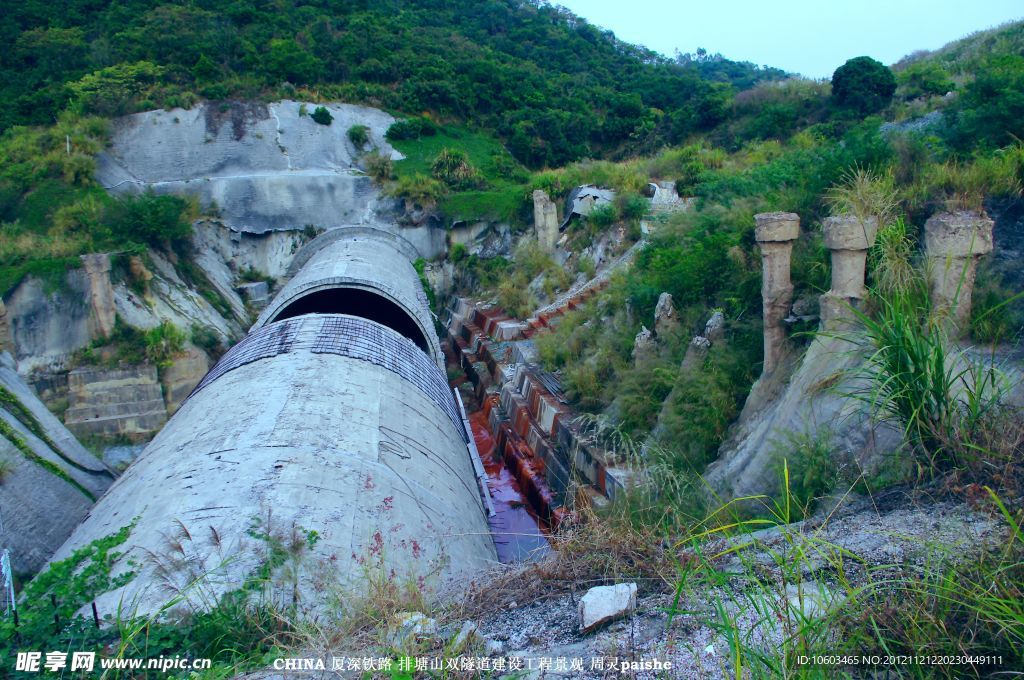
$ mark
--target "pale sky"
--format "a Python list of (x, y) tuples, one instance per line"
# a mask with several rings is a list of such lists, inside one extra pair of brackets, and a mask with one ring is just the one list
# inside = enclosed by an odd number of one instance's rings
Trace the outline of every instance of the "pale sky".
[(600, 27), (612, 30), (623, 41), (640, 44), (671, 57), (675, 50), (694, 53), (699, 47), (734, 60), (772, 66), (814, 78), (829, 78), (837, 67), (851, 57), (867, 55), (889, 65), (918, 49), (935, 49), (967, 34), (1024, 17), (1024, 1), (1012, 0), (552, 0)]

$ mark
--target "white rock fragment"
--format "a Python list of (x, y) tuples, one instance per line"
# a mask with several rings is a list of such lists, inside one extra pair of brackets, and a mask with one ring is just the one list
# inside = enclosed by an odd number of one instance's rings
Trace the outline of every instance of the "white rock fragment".
[(459, 632), (454, 638), (451, 645), (452, 651), (457, 652), (462, 650), (468, 646), (475, 638), (479, 637), (479, 633), (477, 625), (472, 621), (467, 621), (462, 624)]
[(419, 612), (403, 612), (398, 615), (398, 620), (389, 633), (388, 638), (389, 643), (397, 647), (402, 647), (407, 641), (423, 636), (435, 635), (437, 631), (436, 621)]
[(590, 632), (606, 623), (622, 617), (636, 610), (637, 596), (637, 587), (635, 583), (611, 585), (591, 588), (581, 599), (579, 605), (580, 630), (583, 634)]

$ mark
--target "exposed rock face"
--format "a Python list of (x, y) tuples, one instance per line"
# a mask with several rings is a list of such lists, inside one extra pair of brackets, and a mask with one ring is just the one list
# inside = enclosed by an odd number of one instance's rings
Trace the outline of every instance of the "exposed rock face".
[(68, 376), (70, 404), (65, 416), (65, 423), (70, 430), (79, 436), (113, 436), (148, 437), (159, 431), (167, 419), (167, 413), (156, 368), (150, 364), (137, 367), (113, 369), (82, 368), (71, 371)]
[(402, 158), (385, 140), (384, 134), (395, 118), (379, 109), (343, 104), (324, 104), (335, 118), (331, 126), (320, 125), (300, 113), (300, 102), (286, 101), (268, 104), (233, 102), (224, 111), (221, 104), (202, 104), (189, 110), (149, 111), (116, 120), (110, 150), (100, 155), (96, 179), (115, 192), (148, 188), (161, 193), (190, 194), (220, 207), (224, 222), (234, 230), (255, 233), (302, 228), (310, 223), (324, 228), (363, 223), (379, 197), (370, 179), (357, 168), (358, 154), (345, 134), (353, 124), (368, 126), (371, 145), (392, 158)]
[(302, 230), (277, 231), (258, 234), (235, 231), (222, 222), (215, 220), (203, 220), (196, 223), (193, 229), (196, 253), (207, 253), (221, 263), (227, 265), (234, 273), (246, 269), (253, 269), (275, 279), (285, 277), (291, 262), (303, 245), (311, 239), (311, 234)]
[[(444, 226), (427, 214), (408, 220), (398, 200), (382, 198), (377, 187), (360, 169), (361, 150), (354, 149), (345, 132), (356, 123), (370, 128), (370, 146), (397, 160), (403, 157), (389, 145), (383, 135), (395, 119), (379, 109), (343, 104), (325, 104), (336, 120), (329, 126), (319, 125), (300, 113), (299, 102), (284, 101), (270, 104), (234, 102), (224, 111), (221, 104), (203, 104), (189, 110), (151, 111), (116, 120), (110, 149), (99, 157), (97, 179), (113, 192), (137, 191), (148, 188), (157, 192), (197, 196), (205, 205), (215, 204), (221, 216), (218, 221), (200, 223), (197, 238), (216, 242), (220, 261), (250, 266), (279, 279), (297, 251), (289, 241), (311, 226), (321, 230), (364, 224), (401, 234), (430, 259), (445, 252)], [(286, 231), (286, 238), (250, 238)]]
[(973, 287), (979, 257), (993, 251), (993, 221), (981, 212), (963, 211), (955, 213), (940, 213), (929, 218), (925, 226), (925, 245), (929, 268), (930, 288), (933, 309), (947, 315), (949, 328), (955, 333), (965, 333), (969, 325)]
[(796, 214), (776, 212), (755, 215), (756, 226), (755, 237), (762, 252), (762, 294), (764, 325), (764, 353), (763, 372), (768, 375), (775, 369), (783, 352), (786, 336), (783, 320), (789, 314), (793, 292), (790, 271), (793, 242), (800, 236), (799, 218)]
[(557, 215), (557, 206), (543, 190), (535, 190), (533, 194), (534, 212), (534, 221), (536, 236), (539, 244), (544, 251), (549, 253), (555, 250), (559, 234), (559, 225)]
[(53, 291), (51, 285), (33, 276), (26, 277), (6, 298), (7, 315), (12, 343), (12, 352), (21, 373), (29, 373), (32, 369), (62, 362), (69, 354), (89, 344), (92, 339), (90, 324), (91, 309), (89, 303), (91, 296), (89, 281), (83, 269), (71, 269), (64, 275), (64, 285)]
[(107, 337), (114, 329), (116, 314), (114, 299), (114, 293), (110, 278), (111, 264), (109, 255), (105, 253), (95, 253), (81, 256), (84, 270), (88, 279), (89, 287), (90, 318), (91, 336), (95, 338)]
[[(100, 496), (114, 479), (111, 471), (94, 456), (84, 449), (74, 437), (45, 407), (16, 373), (13, 358), (5, 352), (0, 354), (0, 387), (17, 402), (17, 406), (0, 402), (0, 424), (8, 434), (0, 434), (0, 457), (12, 466), (0, 483), (0, 544), (11, 550), (15, 571), (34, 572), (38, 570), (84, 518), (96, 497)], [(60, 470), (59, 475), (31, 458), (21, 447)]]
[(637, 583), (611, 585), (591, 588), (581, 599), (579, 605), (580, 629), (582, 633), (590, 632), (607, 623), (627, 615), (636, 609), (637, 599)]
[(717, 342), (723, 339), (725, 335), (725, 318), (722, 311), (715, 311), (708, 320), (705, 326), (704, 335), (711, 343)]
[(464, 245), (469, 253), (484, 258), (499, 256), (510, 257), (513, 251), (513, 242), (512, 229), (508, 224), (485, 221), (472, 222), (474, 223), (460, 222), (453, 224), (449, 234), (451, 245), (458, 244)]
[(137, 255), (132, 255), (129, 259), (129, 272), (133, 279), (142, 282), (146, 287), (154, 276), (145, 265), (143, 258)]
[(855, 370), (865, 359), (866, 351), (839, 338), (820, 335), (814, 339), (791, 376), (786, 376), (783, 370), (772, 376), (762, 376), (753, 387), (741, 415), (730, 436), (720, 449), (718, 459), (707, 468), (703, 477), (712, 488), (726, 498), (775, 492), (779, 488), (781, 456), (794, 454), (793, 438), (824, 436), (831, 447), (837, 468), (843, 465), (858, 466), (870, 469), (886, 454), (896, 449), (903, 438), (898, 429), (886, 424), (872, 422), (867, 404), (847, 395), (867, 388), (855, 375)]
[(165, 320), (186, 331), (194, 325), (211, 328), (224, 340), (243, 335), (243, 321), (247, 319), (244, 304), (232, 284), (233, 277), (224, 263), (211, 257), (198, 259), (197, 263), (206, 274), (213, 287), (228, 304), (230, 311), (225, 318), (200, 292), (189, 285), (166, 257), (155, 251), (150, 251), (149, 256), (153, 266), (153, 277), (149, 285), (149, 291), (143, 298), (125, 282), (117, 283), (114, 288), (117, 313), (125, 323), (141, 330), (155, 327)]
[(176, 356), (172, 364), (161, 372), (160, 379), (168, 416), (173, 415), (185, 399), (199, 383), (209, 370), (209, 360), (205, 353), (193, 345), (189, 344), (180, 355)]
[(267, 281), (258, 281), (241, 284), (235, 288), (243, 298), (253, 307), (261, 310), (270, 302), (270, 289)]
[(148, 281), (144, 295), (134, 290), (128, 281), (112, 282), (110, 278), (110, 262), (107, 255), (98, 254), (83, 256), (83, 267), (68, 270), (58, 282), (45, 282), (33, 276), (26, 277), (6, 298), (6, 317), (10, 331), (12, 352), (23, 375), (38, 369), (61, 369), (72, 353), (109, 334), (117, 316), (129, 326), (141, 329), (153, 328), (165, 320), (186, 331), (194, 325), (211, 328), (224, 340), (241, 335), (246, 313), (244, 305), (232, 286), (233, 275), (222, 261), (213, 256), (202, 256), (197, 263), (231, 310), (226, 319), (205, 297), (182, 278), (168, 259), (156, 250), (149, 253), (152, 271), (142, 262), (129, 263), (129, 276)]

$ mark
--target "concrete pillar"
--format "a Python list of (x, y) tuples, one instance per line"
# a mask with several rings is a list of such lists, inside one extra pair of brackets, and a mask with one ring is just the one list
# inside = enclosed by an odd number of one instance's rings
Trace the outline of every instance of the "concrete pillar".
[(993, 221), (982, 212), (974, 211), (961, 211), (954, 213), (939, 213), (928, 219), (925, 226), (925, 245), (928, 262), (931, 303), (934, 311), (946, 317), (948, 330), (955, 335), (964, 332), (969, 325), (972, 295), (978, 259), (993, 250)]
[(535, 233), (541, 247), (547, 252), (554, 252), (559, 233), (559, 227), (557, 215), (557, 206), (543, 190), (535, 190), (533, 193)]
[(788, 315), (792, 300), (793, 290), (790, 274), (792, 246), (799, 235), (799, 216), (793, 213), (776, 212), (755, 215), (755, 237), (762, 252), (762, 288), (764, 335), (764, 349), (763, 374), (773, 372), (781, 356), (785, 341), (784, 318)]
[(88, 278), (90, 291), (90, 332), (93, 337), (107, 337), (114, 330), (116, 313), (113, 288), (110, 278), (111, 264), (109, 255), (105, 253), (94, 253), (80, 256)]
[(824, 244), (831, 252), (832, 273), (831, 278), (831, 289), (820, 298), (820, 314), (822, 329), (828, 331), (840, 330), (853, 321), (852, 309), (866, 296), (865, 280), (867, 253), (873, 244), (878, 232), (878, 221), (874, 216), (864, 220), (853, 216), (835, 216), (826, 218), (823, 225)]

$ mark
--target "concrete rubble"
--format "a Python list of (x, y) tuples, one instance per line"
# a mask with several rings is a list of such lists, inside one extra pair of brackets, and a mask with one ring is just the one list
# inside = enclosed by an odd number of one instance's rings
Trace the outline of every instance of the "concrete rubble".
[(388, 634), (388, 642), (395, 647), (401, 649), (418, 638), (432, 636), (437, 633), (437, 624), (435, 620), (420, 612), (406, 612), (398, 614), (396, 623), (391, 628)]
[(653, 333), (645, 326), (642, 326), (640, 330), (635, 337), (632, 353), (635, 364), (638, 366), (653, 359), (657, 353), (657, 346), (655, 342)]
[(615, 192), (610, 189), (601, 188), (594, 185), (583, 185), (574, 188), (568, 195), (562, 223), (558, 230), (564, 232), (573, 218), (584, 217), (588, 216), (595, 208), (610, 205), (615, 198)]

